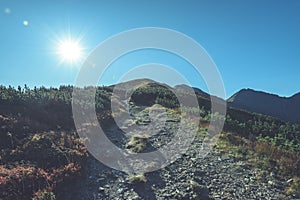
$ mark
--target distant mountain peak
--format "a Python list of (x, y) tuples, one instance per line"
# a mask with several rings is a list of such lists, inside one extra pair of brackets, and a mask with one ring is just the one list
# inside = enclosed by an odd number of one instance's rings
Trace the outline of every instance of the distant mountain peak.
[(296, 123), (300, 123), (300, 92), (290, 97), (282, 97), (278, 95), (274, 94), (267, 93), (262, 91), (257, 91), (252, 89), (246, 88), (248, 89), (243, 89), (239, 91), (233, 95), (227, 100), (228, 106), (240, 109), (248, 110), (249, 111), (263, 114), (275, 117), (289, 122)]
[(291, 98), (300, 98), (300, 92), (298, 93), (297, 93), (290, 97)]

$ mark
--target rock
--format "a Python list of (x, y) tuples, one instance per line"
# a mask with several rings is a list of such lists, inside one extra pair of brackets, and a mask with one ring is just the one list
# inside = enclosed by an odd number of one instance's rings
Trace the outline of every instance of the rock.
[(268, 182), (268, 185), (273, 186), (276, 184), (272, 181), (270, 179)]
[(103, 192), (105, 189), (106, 188), (100, 187), (97, 189), (101, 192)]
[(274, 178), (275, 177), (275, 173), (273, 172), (271, 172), (270, 175), (270, 177)]
[(285, 182), (288, 184), (292, 183), (293, 181), (293, 179), (289, 179)]
[[(152, 172), (146, 173), (147, 177), (147, 181), (135, 184), (130, 184), (125, 173), (121, 173), (105, 167), (99, 162), (90, 167), (94, 169), (89, 172), (87, 176), (96, 177), (98, 184), (92, 185), (88, 192), (83, 190), (80, 193), (100, 194), (101, 199), (199, 199), (204, 200), (211, 199), (298, 199), (295, 197), (285, 195), (285, 187), (289, 184), (293, 182), (293, 179), (283, 180), (279, 180), (276, 176), (274, 172), (264, 172), (259, 169), (251, 167), (243, 161), (234, 157), (234, 153), (232, 158), (213, 149), (204, 157), (198, 156), (202, 153), (201, 148), (202, 146), (200, 142), (193, 142), (187, 152), (180, 158), (171, 164), (162, 169)], [(169, 120), (157, 135), (147, 138), (147, 143), (156, 149), (166, 144), (165, 142), (173, 138), (174, 134), (178, 129), (175, 121)], [(124, 133), (114, 127), (106, 132), (107, 135), (113, 135), (117, 138)], [(144, 122), (149, 122), (146, 115), (140, 114), (138, 117), (138, 126), (145, 128)], [(189, 127), (182, 127), (180, 131), (189, 131)], [(183, 141), (178, 140), (175, 145), (179, 145)], [(133, 119), (132, 123), (135, 122), (135, 113), (133, 113)], [(122, 147), (125, 148), (127, 141), (124, 141)], [(92, 198), (81, 198), (84, 199), (94, 199)], [(140, 167), (146, 168), (146, 165)]]

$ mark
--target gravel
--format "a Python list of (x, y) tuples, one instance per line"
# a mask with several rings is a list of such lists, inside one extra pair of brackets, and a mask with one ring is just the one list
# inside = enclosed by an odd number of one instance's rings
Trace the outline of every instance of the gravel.
[[(245, 162), (228, 156), (227, 154), (221, 153), (216, 149), (212, 149), (208, 155), (203, 158), (199, 155), (201, 151), (201, 141), (195, 140), (191, 145), (188, 151), (173, 163), (159, 170), (149, 172), (145, 174), (146, 182), (140, 181), (132, 182), (128, 181), (130, 176), (134, 176), (110, 168), (95, 159), (91, 155), (84, 167), (84, 173), (80, 180), (76, 181), (71, 185), (65, 187), (63, 195), (57, 198), (66, 200), (83, 199), (133, 199), (190, 199), (217, 199), (275, 199), (300, 199), (299, 197), (286, 195), (284, 189), (291, 180), (284, 180), (277, 178), (273, 172), (264, 176), (263, 179), (258, 179), (258, 175), (262, 174), (261, 171), (250, 166)], [(167, 120), (163, 126), (157, 126), (158, 134), (149, 137), (150, 150), (156, 149), (162, 146), (171, 139), (176, 131), (189, 131), (188, 126), (182, 130), (178, 129), (178, 120)], [(136, 119), (127, 121), (128, 124), (124, 123), (123, 127), (130, 131), (130, 125), (134, 124), (134, 120), (139, 127), (146, 127), (151, 121), (146, 111), (141, 108), (136, 107), (133, 115)], [(106, 133), (112, 141), (118, 141), (119, 146), (125, 148), (128, 137), (124, 136), (124, 132), (117, 127), (111, 127)], [(122, 138), (119, 134), (123, 134)], [(182, 142), (179, 139), (178, 143)], [(144, 150), (149, 152), (149, 149)]]

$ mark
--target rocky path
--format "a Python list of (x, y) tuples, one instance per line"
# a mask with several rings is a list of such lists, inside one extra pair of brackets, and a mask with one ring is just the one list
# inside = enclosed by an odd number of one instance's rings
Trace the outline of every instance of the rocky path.
[[(280, 180), (273, 174), (268, 174), (259, 180), (260, 171), (251, 167), (244, 162), (228, 156), (219, 152), (215, 149), (210, 152), (205, 158), (197, 158), (201, 148), (201, 142), (196, 140), (182, 157), (170, 165), (162, 169), (145, 174), (145, 180), (129, 181), (130, 177), (125, 173), (111, 169), (107, 167), (92, 157), (88, 158), (85, 168), (85, 173), (80, 181), (74, 182), (74, 184), (65, 190), (65, 195), (58, 199), (83, 199), (165, 199), (264, 199), (299, 199), (298, 197), (284, 195), (284, 188), (287, 180)], [(153, 146), (160, 146), (161, 137), (171, 137), (174, 129), (176, 129), (177, 120), (168, 120), (165, 127), (160, 136), (149, 138)], [(136, 112), (137, 124), (144, 125), (149, 122), (147, 113), (143, 112)], [(120, 129), (112, 127), (107, 133), (113, 139), (123, 132)], [(126, 140), (119, 145), (125, 147)]]

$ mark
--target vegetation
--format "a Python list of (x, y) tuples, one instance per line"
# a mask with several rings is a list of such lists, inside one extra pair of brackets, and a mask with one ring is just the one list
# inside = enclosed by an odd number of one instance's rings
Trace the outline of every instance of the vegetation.
[(147, 181), (147, 179), (144, 174), (135, 174), (128, 177), (128, 179), (129, 183), (133, 184), (146, 183)]
[(44, 199), (40, 197), (47, 195), (52, 197), (47, 199), (53, 199), (55, 196), (53, 192), (58, 190), (63, 183), (78, 176), (81, 170), (81, 166), (87, 154), (85, 147), (80, 143), (77, 137), (71, 135), (67, 135), (56, 133), (41, 133), (30, 136), (19, 143), (23, 143), (25, 144), (11, 148), (2, 149), (1, 154), (0, 177), (0, 189), (1, 191), (0, 198), (5, 199), (29, 199), (33, 196), (36, 199)]
[(71, 101), (72, 87), (68, 86), (63, 86), (58, 89), (53, 88), (47, 89), (43, 87), (30, 90), (26, 85), (23, 90), (19, 86), (17, 90), (11, 87), (6, 88), (0, 85), (0, 189), (0, 199), (54, 199), (59, 192), (61, 186), (80, 175), (83, 163), (88, 154), (85, 148), (74, 130), (74, 126), (71, 116), (71, 109), (70, 105)]
[[(88, 155), (86, 150), (76, 133), (72, 116), (71, 101), (73, 86), (62, 86), (58, 88), (47, 88), (43, 87), (31, 89), (26, 86), (17, 88), (0, 86), (0, 199), (54, 199), (59, 193), (59, 186), (79, 176), (81, 171), (83, 162)], [(300, 125), (286, 123), (271, 117), (228, 108), (225, 121), (224, 132), (221, 134), (217, 148), (237, 158), (248, 161), (250, 165), (266, 170), (275, 172), (281, 176), (288, 177), (292, 180), (286, 189), (287, 193), (299, 193), (300, 167)], [(179, 109), (179, 103), (174, 93), (166, 87), (151, 83), (135, 91), (131, 97), (131, 103), (149, 106), (157, 104), (173, 109), (174, 113), (183, 112), (193, 113), (201, 115), (199, 138), (206, 137), (207, 127), (212, 115), (220, 117), (218, 113), (210, 113), (210, 100), (197, 93), (200, 109), (189, 106)], [(112, 87), (97, 87), (96, 92), (96, 109), (99, 122), (104, 126), (108, 126), (114, 123), (110, 109), (110, 100), (113, 89)], [(131, 137), (126, 146), (130, 150), (135, 153), (141, 152), (146, 148), (147, 136), (142, 134), (136, 134)], [(129, 178), (130, 182), (146, 182), (145, 175), (135, 175)], [(88, 108), (93, 108), (85, 101), (77, 103)], [(86, 88), (88, 93), (96, 88)], [(183, 92), (178, 95), (190, 95)]]
[(131, 151), (135, 153), (139, 153), (143, 151), (145, 148), (147, 143), (148, 135), (144, 134), (139, 134), (141, 135), (135, 135), (131, 136), (131, 137), (129, 141), (126, 145), (126, 148), (131, 150)]

